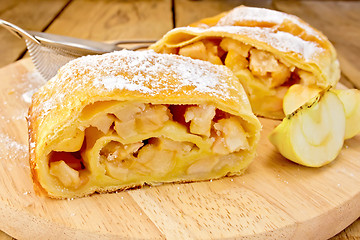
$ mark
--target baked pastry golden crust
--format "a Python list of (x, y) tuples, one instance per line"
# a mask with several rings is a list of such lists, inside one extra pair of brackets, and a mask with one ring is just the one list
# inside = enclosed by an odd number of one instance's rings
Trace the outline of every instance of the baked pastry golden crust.
[(181, 56), (155, 53), (151, 50), (136, 52), (126, 50), (103, 55), (83, 57), (70, 62), (60, 69), (56, 76), (34, 94), (29, 111), (29, 128), (30, 162), (32, 175), (36, 188), (54, 198), (69, 198), (85, 196), (97, 192), (107, 192), (162, 182), (171, 182), (194, 181), (220, 178), (224, 176), (242, 174), (253, 159), (261, 126), (258, 120), (252, 112), (248, 99), (241, 85), (231, 71), (222, 66), (214, 66), (210, 63)]
[(335, 49), (325, 36), (298, 17), (280, 12), (266, 9), (241, 6), (227, 12), (223, 13), (211, 18), (204, 19), (185, 27), (176, 28), (170, 31), (161, 39), (149, 48), (161, 53), (172, 53), (209, 61), (215, 64), (225, 65), (231, 69), (243, 85), (247, 93), (254, 112), (257, 115), (271, 118), (280, 119), (284, 117), (282, 106), (282, 99), (289, 86), (296, 83), (312, 86), (318, 86), (324, 89), (329, 86), (334, 86), (340, 78), (340, 70)]

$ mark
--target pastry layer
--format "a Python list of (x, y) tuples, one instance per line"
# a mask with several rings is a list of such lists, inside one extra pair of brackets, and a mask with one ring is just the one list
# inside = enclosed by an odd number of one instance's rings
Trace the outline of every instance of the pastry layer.
[(219, 178), (224, 176), (241, 174), (253, 159), (256, 145), (259, 139), (260, 123), (253, 114), (245, 93), (241, 85), (230, 71), (221, 66), (214, 66), (207, 62), (174, 55), (158, 54), (151, 51), (136, 52), (122, 51), (103, 55), (84, 57), (73, 61), (61, 68), (58, 74), (35, 94), (29, 112), (30, 159), (35, 186), (52, 197), (59, 198), (81, 197), (96, 192), (105, 192), (125, 189), (142, 185), (169, 182), (195, 181)]
[(189, 26), (174, 29), (165, 34), (163, 38), (149, 48), (157, 52), (177, 54), (208, 61), (214, 64), (225, 65), (231, 69), (243, 85), (249, 97), (254, 113), (261, 116), (280, 119), (284, 117), (282, 106), (282, 99), (289, 86), (296, 83), (324, 88), (335, 85), (340, 77), (340, 71), (335, 49), (324, 35), (295, 16), (271, 10), (241, 6), (230, 11), (211, 18), (204, 19)]

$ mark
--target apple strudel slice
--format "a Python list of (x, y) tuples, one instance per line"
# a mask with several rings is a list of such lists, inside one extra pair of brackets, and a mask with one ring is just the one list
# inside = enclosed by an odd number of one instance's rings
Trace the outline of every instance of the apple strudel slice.
[(208, 62), (181, 56), (156, 53), (150, 50), (134, 52), (126, 50), (103, 55), (83, 57), (70, 62), (61, 68), (56, 76), (40, 89), (33, 97), (28, 119), (29, 127), (30, 162), (35, 188), (54, 198), (69, 198), (86, 196), (95, 192), (108, 192), (136, 187), (144, 185), (168, 182), (187, 182), (220, 178), (227, 175), (241, 175), (253, 159), (258, 141), (261, 125), (253, 113), (247, 97), (241, 85), (231, 71), (222, 66), (215, 66)]
[(310, 86), (316, 86), (324, 89), (337, 83), (340, 77), (339, 65), (334, 47), (323, 34), (295, 16), (272, 10), (241, 6), (227, 12), (223, 13), (211, 18), (203, 19), (186, 27), (175, 28), (166, 34), (150, 48), (160, 53), (171, 53), (208, 61), (214, 64), (225, 65), (231, 69), (243, 85), (251, 103), (253, 110), (256, 115), (277, 119), (281, 119), (285, 116), (282, 107), (283, 96), (289, 87), (295, 83)]

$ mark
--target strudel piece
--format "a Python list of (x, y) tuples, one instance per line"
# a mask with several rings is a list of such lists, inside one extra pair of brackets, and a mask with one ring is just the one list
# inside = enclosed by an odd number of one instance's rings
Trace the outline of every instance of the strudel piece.
[(248, 96), (255, 114), (270, 118), (281, 119), (285, 116), (282, 107), (282, 100), (288, 88), (295, 83), (310, 86), (316, 86), (324, 89), (329, 86), (334, 86), (338, 81), (340, 77), (339, 65), (334, 47), (323, 34), (295, 16), (272, 10), (241, 6), (211, 18), (204, 19), (185, 27), (176, 28), (170, 31), (161, 39), (150, 47), (157, 52), (164, 53), (171, 53), (208, 61), (214, 64), (225, 65), (231, 69), (243, 85)]
[(107, 192), (163, 182), (187, 182), (220, 178), (227, 175), (241, 175), (253, 159), (261, 126), (258, 120), (252, 112), (248, 99), (241, 85), (231, 71), (222, 66), (215, 66), (208, 62), (181, 56), (156, 53), (150, 50), (138, 52), (124, 51), (101, 55), (83, 57), (70, 62), (61, 68), (56, 76), (34, 94), (28, 120), (29, 126), (30, 160), (32, 175), (36, 188), (54, 198), (69, 198), (85, 196), (97, 192)]

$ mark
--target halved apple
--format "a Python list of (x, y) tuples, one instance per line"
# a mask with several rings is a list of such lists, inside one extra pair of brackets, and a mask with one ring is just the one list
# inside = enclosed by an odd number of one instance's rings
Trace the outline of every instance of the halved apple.
[(347, 139), (351, 138), (360, 133), (360, 91), (356, 89), (335, 89), (331, 91), (334, 91), (342, 102), (344, 106), (345, 112), (346, 122), (345, 135), (345, 139)]
[[(346, 120), (345, 129), (345, 139), (351, 138), (360, 133), (360, 91), (356, 89), (331, 89), (332, 92), (336, 93), (339, 98), (344, 106)], [(289, 88), (284, 97), (283, 102), (283, 108), (285, 115), (291, 114), (297, 109), (319, 93), (321, 90), (320, 88), (312, 86), (306, 86), (298, 84), (294, 84)]]
[(335, 159), (341, 150), (343, 143), (345, 132), (345, 113), (343, 105), (338, 96), (327, 89), (322, 91), (295, 111), (287, 116), (272, 132), (269, 137), (271, 143), (279, 150), (282, 155), (290, 160), (305, 166), (314, 167), (319, 167), (329, 163)]

